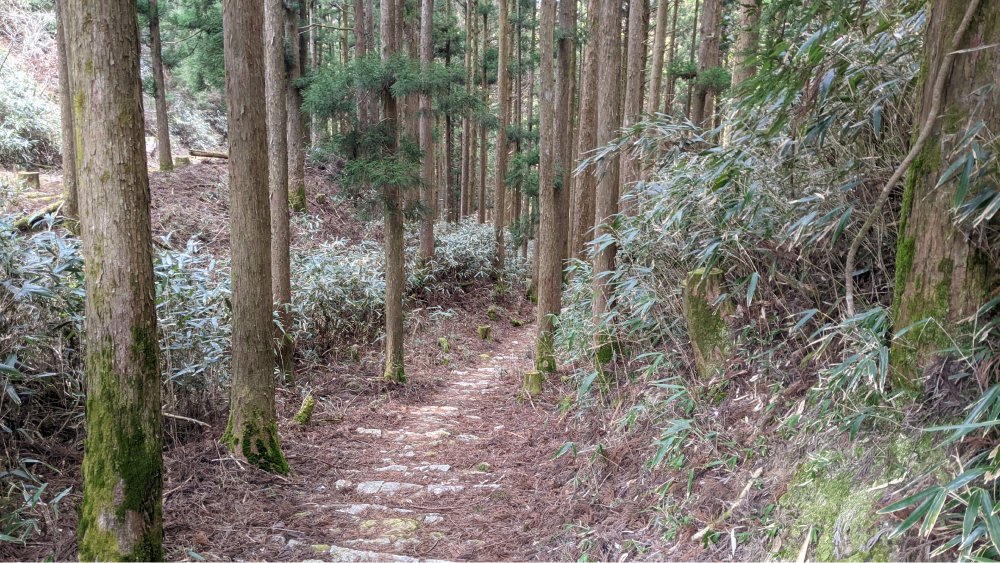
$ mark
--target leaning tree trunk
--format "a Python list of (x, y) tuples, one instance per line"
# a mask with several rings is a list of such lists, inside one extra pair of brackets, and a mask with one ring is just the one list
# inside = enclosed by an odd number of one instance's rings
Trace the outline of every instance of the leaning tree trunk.
[[(643, 98), (645, 59), (644, 43), (647, 37), (647, 21), (645, 17), (644, 2), (640, 0), (631, 0), (629, 15), (628, 55), (624, 107), (624, 127), (630, 127), (640, 120), (643, 109)], [(621, 151), (622, 189), (623, 193), (639, 180), (640, 160), (633, 155), (630, 147)], [(634, 207), (634, 200), (626, 198), (622, 203), (622, 208), (631, 213)]]
[[(403, 348), (403, 295), (405, 290), (403, 192), (397, 185), (385, 185), (383, 189), (383, 199), (385, 208), (386, 302), (386, 338), (385, 379), (401, 383), (406, 381)], [(382, 3), (380, 30), (382, 34), (381, 57), (384, 64), (400, 50), (401, 27), (398, 22), (402, 16), (395, 2), (390, 1)], [(398, 149), (398, 114), (396, 100), (387, 84), (382, 92), (383, 120), (387, 122), (389, 131), (388, 154), (392, 157)]]
[(494, 231), (497, 248), (494, 265), (494, 276), (500, 277), (505, 264), (505, 245), (504, 241), (505, 221), (505, 196), (508, 153), (507, 140), (507, 127), (510, 121), (509, 108), (510, 90), (508, 66), (511, 50), (510, 45), (508, 0), (499, 0), (499, 21), (498, 36), (499, 40), (498, 59), (498, 126), (495, 151), (496, 158), (494, 204)]
[[(899, 331), (923, 319), (931, 318), (935, 321), (909, 331), (893, 344), (891, 357), (896, 385), (912, 389), (919, 387), (921, 375), (935, 360), (934, 351), (953, 347), (952, 339), (959, 337), (966, 328), (960, 324), (989, 299), (997, 281), (997, 269), (984, 252), (977, 248), (965, 231), (954, 224), (952, 211), (958, 183), (952, 182), (936, 187), (942, 172), (950, 166), (949, 149), (968, 123), (982, 120), (990, 131), (1000, 130), (1000, 90), (982, 88), (1000, 82), (1000, 56), (994, 48), (956, 55), (946, 74), (937, 115), (929, 116), (933, 90), (944, 56), (954, 50), (951, 43), (969, 4), (953, 0), (936, 0), (929, 12), (925, 35), (920, 108), (917, 121), (933, 120), (933, 130), (906, 176), (900, 220), (893, 309), (895, 330)], [(985, 0), (978, 8), (964, 37), (958, 45), (959, 50), (975, 47), (1000, 35), (1000, 1)]]
[[(419, 138), (421, 151), (423, 155), (423, 183), (420, 189), (421, 204), (425, 207), (425, 213), (421, 221), (419, 233), (419, 248), (421, 261), (427, 261), (434, 258), (434, 216), (431, 210), (433, 205), (435, 178), (431, 97), (429, 93), (420, 93)], [(433, 62), (433, 22), (434, 0), (422, 0), (420, 35), (420, 60), (422, 68), (426, 71), (430, 68)]]
[[(581, 158), (587, 158), (589, 152), (597, 147), (597, 120), (598, 64), (597, 33), (599, 26), (599, 0), (590, 0), (587, 13), (591, 38), (585, 49), (580, 92), (579, 131), (578, 152)], [(595, 207), (595, 193), (597, 178), (592, 165), (577, 174), (576, 184), (577, 188), (573, 194), (573, 220), (569, 256), (583, 260), (586, 253), (586, 242), (591, 239), (591, 232), (594, 227)]]
[(166, 96), (166, 88), (163, 67), (158, 6), (158, 0), (149, 0), (149, 19), (151, 64), (155, 87), (155, 106), (159, 169), (162, 171), (174, 169), (170, 143)]
[(55, 7), (57, 16), (56, 27), (57, 53), (59, 68), (60, 114), (62, 143), (63, 197), (64, 202), (62, 212), (65, 218), (78, 219), (79, 215), (78, 190), (76, 151), (76, 138), (74, 125), (72, 91), (69, 73), (69, 64), (66, 45), (66, 13), (65, 0), (55, 0)]
[(79, 558), (86, 561), (163, 560), (162, 497), (163, 480), (161, 407), (150, 210), (150, 193), (145, 151), (136, 2), (125, 0), (67, 0), (63, 9), (75, 123), (83, 257), (85, 261), (86, 327), (85, 375), (87, 384), (86, 437), (83, 464), (83, 501), (79, 508)]
[(759, 32), (757, 28), (760, 16), (762, 0), (741, 0), (739, 16), (739, 30), (735, 47), (734, 62), (734, 70), (732, 82), (733, 89), (756, 73), (755, 65), (746, 63), (756, 48), (759, 37)]
[[(621, 125), (621, 114), (619, 90), (621, 65), (620, 8), (615, 2), (602, 2), (600, 8), (600, 28), (596, 36), (599, 56), (598, 67), (598, 109), (597, 146), (604, 146), (614, 140)], [(612, 347), (609, 331), (606, 326), (608, 307), (612, 292), (608, 277), (615, 267), (616, 244), (606, 244), (594, 254), (593, 281), (594, 288), (593, 307), (594, 324), (600, 329), (595, 333), (595, 362), (599, 370), (611, 357)], [(612, 156), (606, 160), (604, 173), (597, 185), (596, 192), (595, 213), (596, 237), (613, 234), (610, 226), (613, 216), (618, 213), (619, 187), (619, 159)]]
[(271, 233), (271, 272), (273, 300), (281, 325), (276, 331), (277, 343), (277, 362), (288, 383), (294, 382), (294, 344), (291, 334), (292, 322), (290, 276), (290, 237), (288, 183), (287, 121), (282, 0), (265, 0), (265, 29), (264, 33), (266, 108), (269, 178)]
[[(553, 301), (560, 263), (557, 246), (558, 241), (557, 230), (555, 182), (555, 122), (554, 117), (555, 93), (553, 59), (556, 0), (541, 0), (539, 39), (539, 115), (540, 119), (539, 160), (539, 180), (538, 195), (540, 208), (538, 250), (537, 260), (539, 267), (536, 318), (537, 322), (535, 367), (538, 372), (555, 372), (555, 362), (553, 346), (554, 316), (558, 312)], [(525, 392), (532, 392), (526, 385)]]
[(299, 48), (298, 9), (296, 5), (286, 6), (285, 15), (285, 35), (290, 47), (287, 68), (287, 142), (289, 177), (289, 197), (291, 206), (295, 211), (306, 212), (304, 169), (304, 152), (303, 141), (304, 135), (303, 120), (301, 115), (302, 95), (298, 87), (294, 84), (302, 74), (302, 62)]
[(230, 142), (229, 168), (231, 205), (232, 301), (232, 383), (229, 421), (223, 440), (231, 450), (245, 457), (247, 461), (267, 471), (287, 474), (288, 466), (280, 447), (276, 419), (271, 285), (262, 282), (270, 277), (270, 256), (271, 240), (269, 206), (265, 89), (263, 37), (264, 9), (262, 0), (225, 0), (223, 6), (223, 23), (228, 135)]
[[(698, 48), (698, 60), (697, 64), (699, 79), (703, 78), (705, 72), (719, 65), (720, 54), (719, 47), (721, 34), (722, 8), (721, 0), (705, 0), (700, 22), (700, 32), (701, 38)], [(714, 109), (714, 91), (708, 85), (698, 84), (695, 88), (695, 97), (692, 108), (692, 122), (701, 127), (706, 128), (712, 128)]]

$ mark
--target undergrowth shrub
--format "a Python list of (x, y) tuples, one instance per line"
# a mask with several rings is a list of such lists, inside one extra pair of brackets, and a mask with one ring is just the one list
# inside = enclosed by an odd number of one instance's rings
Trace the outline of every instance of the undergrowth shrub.
[[(18, 68), (11, 60), (0, 71), (0, 167), (7, 168), (54, 164), (59, 161), (58, 106), (42, 91), (42, 87), (29, 75)], [(0, 52), (0, 59), (6, 59), (7, 52)]]

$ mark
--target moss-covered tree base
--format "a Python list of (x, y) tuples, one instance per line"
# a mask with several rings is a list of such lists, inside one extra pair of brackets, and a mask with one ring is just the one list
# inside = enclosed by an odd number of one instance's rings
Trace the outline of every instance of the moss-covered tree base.
[(491, 328), (488, 324), (487, 326), (481, 326), (477, 328), (478, 335), (481, 340), (489, 340), (491, 337)]
[(233, 419), (235, 415), (231, 413), (229, 423), (221, 441), (226, 444), (231, 452), (239, 452), (250, 463), (266, 471), (284, 475), (288, 473), (289, 467), (280, 447), (276, 420), (264, 421), (261, 413), (253, 413), (241, 424), (235, 424)]
[(307, 211), (306, 196), (304, 186), (301, 186), (290, 193), (290, 206), (293, 211), (304, 213)]
[(384, 376), (384, 380), (391, 381), (398, 383), (406, 383), (407, 379), (405, 373), (404, 365), (400, 362), (387, 361)]
[(700, 268), (690, 273), (683, 289), (683, 309), (694, 354), (697, 371), (703, 377), (711, 376), (724, 366), (729, 357), (734, 339), (731, 329), (727, 321), (734, 311), (732, 300), (727, 297), (722, 299), (721, 303), (715, 304), (723, 294), (723, 272), (716, 269), (707, 274)]
[(542, 393), (542, 383), (544, 378), (541, 372), (537, 371), (529, 371), (524, 374), (524, 379), (522, 389), (518, 400), (521, 401), (525, 400)]
[(314, 409), (315, 401), (311, 394), (305, 398), (299, 411), (294, 416), (294, 421), (298, 424), (300, 428), (309, 424)]

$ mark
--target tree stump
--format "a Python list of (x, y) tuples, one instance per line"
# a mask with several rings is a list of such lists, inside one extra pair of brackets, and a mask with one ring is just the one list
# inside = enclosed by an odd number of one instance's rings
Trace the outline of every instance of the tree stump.
[(190, 157), (174, 157), (174, 168), (180, 168), (191, 164), (191, 160)]
[(444, 353), (449, 353), (450, 351), (450, 345), (446, 337), (442, 337), (438, 339), (438, 342), (441, 348)]
[(540, 394), (542, 391), (542, 385), (543, 377), (541, 372), (537, 371), (529, 371), (524, 373), (524, 380), (520, 399), (528, 398)]
[(487, 326), (482, 326), (478, 327), (478, 335), (481, 340), (489, 340), (491, 335), (491, 328), (488, 324)]
[(17, 179), (24, 183), (25, 187), (32, 189), (37, 191), (41, 189), (39, 172), (25, 172), (18, 172)]
[(714, 269), (707, 274), (701, 268), (690, 273), (683, 289), (683, 309), (694, 354), (697, 371), (703, 377), (710, 377), (719, 369), (723, 367), (730, 355), (734, 339), (728, 320), (733, 315), (735, 308), (732, 300), (727, 297), (715, 307), (714, 302), (723, 294), (724, 277), (722, 270)]

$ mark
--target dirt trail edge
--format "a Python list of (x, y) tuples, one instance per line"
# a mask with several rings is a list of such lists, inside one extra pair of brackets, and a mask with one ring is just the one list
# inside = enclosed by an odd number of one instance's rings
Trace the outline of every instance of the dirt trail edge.
[[(505, 330), (501, 342), (490, 342), (490, 354), (480, 354), (462, 368), (441, 366), (413, 374), (409, 390), (374, 406), (356, 403), (346, 408), (341, 421), (324, 422), (322, 413), (309, 431), (300, 433), (286, 420), (282, 422), (283, 445), (294, 472), (285, 480), (227, 461), (225, 452), (203, 452), (219, 466), (218, 490), (186, 491), (186, 505), (200, 496), (203, 508), (183, 510), (177, 529), (167, 531), (177, 558), (194, 560), (200, 557), (328, 561), (521, 560), (547, 557), (542, 541), (551, 533), (550, 525), (573, 513), (566, 484), (572, 469), (551, 458), (566, 438), (552, 408), (515, 401), (523, 372), (531, 366), (533, 326)], [(206, 526), (192, 525), (193, 510), (199, 513)]]

